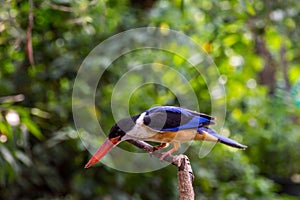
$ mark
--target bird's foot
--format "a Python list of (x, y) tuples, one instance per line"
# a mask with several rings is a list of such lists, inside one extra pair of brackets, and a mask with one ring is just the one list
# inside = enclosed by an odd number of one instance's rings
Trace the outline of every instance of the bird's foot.
[(171, 154), (178, 149), (174, 148), (171, 148), (173, 149), (168, 150), (170, 151), (160, 153), (163, 155), (160, 157), (160, 160), (164, 160), (165, 157)]
[(155, 151), (159, 150), (168, 146), (168, 144), (166, 143), (161, 143), (160, 145), (154, 146), (153, 147), (149, 152), (149, 153), (153, 153)]

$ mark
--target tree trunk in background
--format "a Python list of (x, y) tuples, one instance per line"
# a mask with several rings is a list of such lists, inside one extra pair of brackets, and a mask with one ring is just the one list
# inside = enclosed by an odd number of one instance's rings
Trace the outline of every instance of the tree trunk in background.
[(259, 73), (259, 82), (264, 85), (266, 85), (269, 89), (269, 93), (270, 95), (274, 95), (276, 84), (276, 63), (271, 54), (269, 50), (267, 49), (265, 41), (263, 35), (256, 35), (255, 33), (255, 49), (258, 55), (264, 59), (264, 61), (265, 61), (263, 70)]
[(267, 86), (269, 91), (268, 92), (270, 96), (274, 95), (276, 84), (276, 68), (277, 64), (273, 58), (271, 53), (267, 48), (265, 40), (265, 30), (263, 26), (263, 28), (259, 28), (254, 24), (254, 20), (250, 20), (249, 24), (248, 24), (252, 33), (254, 39), (255, 51), (257, 55), (261, 57), (264, 61), (264, 67), (258, 76), (258, 82), (263, 85)]

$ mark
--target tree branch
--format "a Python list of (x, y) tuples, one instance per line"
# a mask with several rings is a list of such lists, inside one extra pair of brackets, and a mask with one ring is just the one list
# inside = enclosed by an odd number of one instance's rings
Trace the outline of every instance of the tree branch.
[(66, 12), (73, 12), (73, 9), (70, 7), (53, 4), (50, 4), (50, 6), (52, 9), (61, 11)]
[(194, 199), (194, 192), (192, 182), (194, 178), (194, 177), (190, 163), (190, 162), (187, 156), (183, 155), (179, 155), (180, 157), (180, 159), (179, 159), (181, 162), (179, 167), (178, 168), (178, 181), (179, 199), (182, 200), (190, 200)]
[(34, 22), (33, 11), (33, 0), (29, 0), (29, 7), (30, 5), (28, 17), (27, 36), (27, 41), (26, 48), (28, 56), (29, 61), (31, 65), (34, 65), (33, 46), (32, 48), (32, 30)]
[(11, 103), (20, 102), (24, 100), (25, 98), (26, 97), (22, 94), (16, 94), (18, 95), (13, 95), (0, 97), (0, 103)]
[[(187, 156), (185, 155), (178, 155), (174, 156), (170, 155), (167, 155), (163, 160), (177, 166), (178, 170), (178, 175), (177, 173), (178, 179), (179, 200), (193, 200), (194, 198), (194, 192), (192, 184), (194, 177), (190, 162)], [(130, 143), (141, 149), (142, 149), (150, 153), (154, 156), (160, 159), (163, 154), (158, 151), (153, 151), (153, 146), (145, 142), (137, 140), (126, 140)]]

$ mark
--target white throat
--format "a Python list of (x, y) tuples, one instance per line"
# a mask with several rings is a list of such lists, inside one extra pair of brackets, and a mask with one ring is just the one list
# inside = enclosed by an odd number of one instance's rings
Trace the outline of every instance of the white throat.
[(136, 123), (134, 127), (129, 131), (126, 134), (122, 139), (123, 140), (134, 139), (141, 140), (145, 140), (151, 137), (157, 133), (157, 132), (149, 128), (145, 125), (144, 124), (144, 117), (146, 114), (146, 112), (143, 112), (136, 121)]

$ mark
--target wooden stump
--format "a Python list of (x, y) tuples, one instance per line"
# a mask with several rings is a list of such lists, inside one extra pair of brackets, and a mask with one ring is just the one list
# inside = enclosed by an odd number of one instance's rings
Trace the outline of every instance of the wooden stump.
[(180, 159), (180, 164), (178, 167), (178, 174), (177, 172), (178, 179), (178, 183), (179, 199), (182, 200), (194, 200), (194, 192), (192, 183), (194, 178), (194, 177), (190, 163), (188, 157), (185, 155), (179, 155)]
[[(181, 200), (194, 200), (194, 192), (192, 183), (194, 178), (193, 172), (188, 157), (185, 155), (176, 155), (178, 156), (167, 155), (163, 160), (177, 166), (178, 170), (177, 176), (178, 180), (178, 184), (179, 198)], [(128, 140), (128, 142), (136, 146), (141, 149), (145, 150), (153, 155), (158, 158), (161, 158), (162, 154), (160, 152), (156, 151), (153, 152), (153, 146), (145, 142), (136, 140)]]

